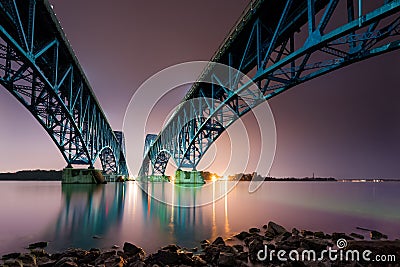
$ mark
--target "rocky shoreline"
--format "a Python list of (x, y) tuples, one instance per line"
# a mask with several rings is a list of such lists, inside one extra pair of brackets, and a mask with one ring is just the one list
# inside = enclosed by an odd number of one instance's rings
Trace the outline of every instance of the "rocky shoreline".
[[(155, 266), (319, 266), (400, 266), (400, 240), (386, 240), (387, 236), (377, 231), (362, 228), (358, 230), (369, 231), (372, 240), (368, 241), (363, 240), (365, 236), (355, 233), (348, 234), (342, 233), (326, 234), (322, 232), (314, 232), (306, 230), (298, 231), (295, 227), (290, 231), (272, 221), (260, 228), (252, 228), (225, 240), (221, 236), (212, 241), (204, 240), (199, 244), (201, 249), (196, 248), (186, 249), (174, 244), (166, 246), (151, 254), (147, 254), (142, 248), (128, 242), (124, 243), (122, 249), (116, 245), (108, 250), (102, 250), (95, 248), (88, 250), (76, 248), (70, 248), (61, 252), (50, 254), (46, 252), (47, 242), (40, 242), (28, 245), (29, 253), (12, 253), (2, 256), (0, 266), (4, 267), (25, 266), (29, 267), (33, 266), (46, 267), (100, 266), (109, 267), (125, 266), (129, 267)], [(359, 252), (359, 260), (355, 262), (356, 256), (355, 250)], [(383, 261), (377, 262), (376, 256), (380, 256)], [(330, 253), (334, 254), (337, 258), (331, 257)], [(364, 254), (369, 254), (366, 259)]]

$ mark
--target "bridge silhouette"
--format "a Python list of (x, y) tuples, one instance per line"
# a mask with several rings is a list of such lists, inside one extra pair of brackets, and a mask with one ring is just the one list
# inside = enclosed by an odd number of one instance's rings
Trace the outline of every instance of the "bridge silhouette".
[[(257, 0), (250, 3), (212, 58), (208, 66), (204, 69), (166, 125), (158, 135), (150, 135), (146, 138), (145, 153), (140, 175), (165, 174), (167, 163), (172, 158), (178, 168), (196, 169), (202, 157), (217, 138), (235, 121), (258, 105), (297, 85), (357, 62), (399, 49), (400, 17), (400, 0), (365, 1), (361, 0), (295, 0), (275, 1)], [(54, 141), (69, 166), (80, 164), (92, 166), (99, 157), (106, 173), (128, 174), (122, 132), (113, 131), (109, 124), (77, 59), (50, 5), (47, 0), (0, 0), (0, 83), (30, 111)], [(217, 62), (235, 70), (221, 75)], [(248, 82), (242, 78), (245, 73), (249, 78)]]

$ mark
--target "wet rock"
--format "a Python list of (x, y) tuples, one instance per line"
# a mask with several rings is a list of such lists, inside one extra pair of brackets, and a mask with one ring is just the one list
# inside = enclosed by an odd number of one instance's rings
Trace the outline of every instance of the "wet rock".
[(316, 231), (318, 232), (314, 232), (314, 237), (322, 239), (326, 238), (325, 237), (325, 236), (324, 232), (320, 231)]
[(55, 266), (56, 261), (50, 260), (42, 261), (38, 260), (37, 265), (39, 267), (51, 267)]
[(240, 240), (243, 240), (248, 237), (252, 235), (251, 234), (245, 231), (243, 231), (238, 234), (234, 236)]
[(264, 245), (262, 241), (258, 239), (255, 239), (251, 241), (248, 246), (249, 258), (250, 261), (254, 263), (258, 262), (257, 255), (257, 254), (259, 251), (264, 249)]
[(225, 243), (222, 237), (217, 237), (213, 242), (212, 244), (215, 245), (225, 245)]
[(43, 240), (43, 242), (39, 242), (33, 243), (28, 245), (28, 249), (43, 248), (47, 247), (48, 246), (48, 242), (44, 242)]
[(193, 256), (192, 258), (193, 262), (193, 266), (206, 266), (207, 264), (207, 262), (201, 258), (202, 257), (195, 255), (197, 256)]
[(201, 248), (203, 248), (203, 249), (211, 244), (210, 243), (208, 240), (203, 240), (199, 243), (201, 244)]
[(145, 253), (143, 249), (131, 243), (127, 242), (125, 242), (123, 248), (124, 253), (128, 256), (132, 258), (133, 256), (135, 260), (139, 259), (141, 260), (145, 258)]
[(388, 238), (387, 235), (381, 233), (381, 232), (375, 230), (371, 230), (373, 231), (370, 231), (370, 238), (373, 240), (387, 239)]
[(50, 255), (43, 249), (35, 249), (31, 250), (30, 254), (31, 254), (37, 257), (50, 257)]
[(272, 238), (273, 238), (286, 232), (288, 232), (284, 227), (275, 223), (271, 221), (268, 224), (267, 230), (266, 231), (265, 236)]
[(18, 258), (21, 254), (22, 253), (10, 253), (2, 256), (2, 260), (14, 259)]
[(98, 256), (100, 257), (97, 257), (95, 261), (94, 260), (95, 265), (104, 264), (106, 260), (107, 261), (110, 257), (112, 257), (116, 255), (116, 251), (114, 250), (111, 250), (103, 252)]
[(23, 267), (23, 264), (20, 262), (16, 260), (13, 259), (9, 259), (4, 261), (4, 266), (11, 267)]
[(54, 264), (54, 267), (69, 267), (78, 266), (75, 262), (77, 259), (78, 258), (70, 257), (63, 257)]
[(254, 234), (244, 239), (244, 242), (246, 246), (250, 246), (248, 245), (254, 240), (258, 240), (262, 242), (264, 241), (262, 240), (266, 239), (262, 236), (258, 234)]
[(235, 264), (235, 259), (234, 254), (230, 253), (228, 253), (222, 252), (224, 253), (220, 253), (218, 260), (218, 266), (234, 266)]
[(126, 264), (126, 260), (123, 258), (117, 255), (115, 255), (105, 260), (104, 264), (105, 266), (106, 267), (121, 267), (125, 265)]
[(312, 236), (315, 234), (311, 231), (307, 230), (301, 230), (300, 232), (302, 236), (306, 237), (307, 236)]
[(167, 250), (172, 252), (176, 252), (181, 249), (180, 247), (174, 244), (169, 244), (171, 245), (168, 245), (162, 248), (162, 250)]
[(198, 247), (194, 247), (190, 250), (193, 252), (197, 252), (198, 251)]
[(267, 229), (268, 225), (264, 224), (262, 227), (263, 229)]
[(300, 232), (297, 228), (293, 228), (292, 230), (292, 234), (293, 236), (297, 236), (301, 233)]
[(21, 263), (23, 263), (24, 266), (31, 265), (36, 265), (36, 257), (33, 255), (27, 254), (23, 254), (19, 256), (18, 259)]
[(92, 250), (94, 251), (90, 250), (92, 251), (88, 251), (82, 258), (81, 256), (77, 262), (77, 263), (81, 265), (82, 264), (88, 264), (94, 262), (100, 255), (101, 254), (100, 251)]
[(213, 245), (210, 245), (204, 249), (204, 254), (199, 256), (208, 263), (212, 263), (216, 264), (220, 253), (221, 252), (221, 248), (217, 246)]
[(243, 252), (243, 251), (239, 253), (238, 252), (237, 259), (241, 261), (246, 261), (247, 263), (248, 259), (248, 252)]
[(238, 244), (231, 246), (237, 251), (235, 252), (239, 253), (244, 251), (244, 249), (243, 245)]
[(318, 252), (320, 252), (323, 250), (327, 249), (328, 246), (332, 246), (334, 245), (327, 240), (319, 239), (303, 239), (300, 244), (300, 246), (306, 248), (314, 250)]
[(337, 240), (342, 238), (346, 238), (346, 234), (344, 233), (339, 232), (335, 232), (333, 233), (332, 234), (332, 240)]
[(292, 234), (288, 232), (286, 232), (282, 234), (275, 238), (275, 242), (282, 242), (286, 240), (290, 237), (292, 237)]
[(150, 266), (154, 264), (169, 265), (175, 265), (179, 264), (179, 262), (178, 253), (167, 250), (159, 250), (155, 253), (150, 255), (149, 256), (146, 260), (147, 265), (148, 264), (152, 264)]
[(351, 233), (350, 236), (357, 239), (364, 239), (364, 236), (360, 234), (356, 233)]
[(260, 231), (260, 229), (258, 228), (253, 227), (249, 229), (249, 233), (253, 234), (254, 233), (259, 233)]
[(121, 247), (117, 245), (113, 245), (112, 248), (113, 249), (117, 249)]

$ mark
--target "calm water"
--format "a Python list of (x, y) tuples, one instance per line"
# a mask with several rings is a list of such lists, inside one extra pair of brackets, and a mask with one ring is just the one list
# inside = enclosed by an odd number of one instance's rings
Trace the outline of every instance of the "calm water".
[[(96, 247), (109, 248), (115, 244), (122, 246), (124, 241), (130, 241), (142, 247), (148, 252), (152, 252), (161, 246), (173, 243), (188, 247), (199, 246), (199, 242), (204, 239), (213, 239), (218, 236), (228, 237), (236, 233), (251, 227), (259, 227), (271, 220), (281, 224), (289, 230), (293, 227), (312, 230), (353, 232), (357, 226), (376, 229), (389, 235), (391, 239), (400, 238), (400, 183), (327, 183), (305, 182), (266, 182), (256, 193), (248, 194), (248, 182), (241, 182), (225, 197), (212, 204), (194, 208), (180, 208), (163, 204), (147, 196), (134, 181), (125, 184), (89, 185), (63, 185), (59, 182), (0, 182), (0, 255), (15, 251), (23, 251), (27, 244), (38, 241), (50, 241), (49, 251), (57, 251), (71, 246), (86, 248)], [(175, 191), (177, 202), (181, 197), (192, 198), (194, 202), (202, 200), (202, 189), (198, 188), (191, 191)], [(228, 182), (218, 181), (216, 187)], [(154, 187), (159, 190), (163, 186), (159, 184)]]

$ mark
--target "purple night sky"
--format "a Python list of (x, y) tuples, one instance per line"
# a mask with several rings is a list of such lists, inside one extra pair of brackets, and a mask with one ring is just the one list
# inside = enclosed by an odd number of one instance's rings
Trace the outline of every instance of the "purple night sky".
[[(273, 99), (269, 103), (274, 114), (277, 130), (277, 147), (275, 160), (270, 173), (273, 176), (311, 176), (313, 172), (318, 176), (330, 176), (340, 178), (400, 178), (400, 106), (398, 102), (400, 98), (399, 86), (396, 80), (400, 67), (399, 50), (364, 62), (358, 63), (303, 84)], [(101, 0), (95, 2), (74, 0), (50, 0), (58, 17), (108, 119), (114, 129), (121, 129), (125, 110), (133, 93), (147, 78), (166, 67), (179, 63), (196, 60), (209, 60), (215, 51), (246, 6), (248, 1), (219, 0), (191, 1), (179, 0), (123, 1), (113, 2)], [(4, 89), (0, 89), (0, 137), (2, 148), (0, 159), (0, 172), (15, 171), (25, 169), (62, 169), (66, 164), (50, 138), (27, 110)]]

